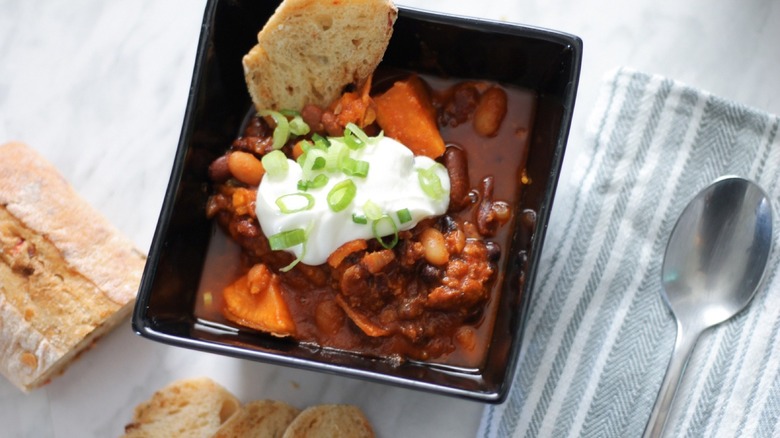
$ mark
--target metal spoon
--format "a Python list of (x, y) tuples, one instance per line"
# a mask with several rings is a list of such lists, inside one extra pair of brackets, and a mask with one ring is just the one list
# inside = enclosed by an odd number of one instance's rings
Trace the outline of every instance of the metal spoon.
[(738, 177), (725, 177), (717, 180), (698, 194), (685, 208), (672, 231), (665, 253), (662, 270), (663, 298), (675, 317), (677, 325), (677, 334), (673, 353), (643, 437), (658, 437), (662, 435), (677, 388), (698, 338), (705, 330), (734, 316), (750, 302), (761, 282), (769, 257), (772, 239), (772, 213), (769, 199), (762, 189), (752, 182)]

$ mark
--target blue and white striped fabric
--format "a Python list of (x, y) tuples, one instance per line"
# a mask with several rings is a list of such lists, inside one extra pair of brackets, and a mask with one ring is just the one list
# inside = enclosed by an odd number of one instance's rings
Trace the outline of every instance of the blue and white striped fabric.
[(775, 236), (770, 268), (763, 285), (746, 311), (703, 335), (696, 346), (666, 428), (667, 436), (780, 437), (780, 279), (776, 271), (780, 241), (777, 214), (780, 209), (780, 141), (778, 117), (760, 112), (664, 78), (623, 69), (609, 75), (588, 128), (587, 149), (567, 191), (574, 194), (555, 206), (558, 230), (545, 242), (519, 365), (511, 393), (504, 404), (486, 407), (477, 437), (639, 437), (643, 432), (672, 351), (676, 331), (672, 315), (660, 298), (660, 270), (667, 239), (681, 210), (698, 191), (721, 175), (741, 175), (757, 181), (770, 195), (775, 213)]

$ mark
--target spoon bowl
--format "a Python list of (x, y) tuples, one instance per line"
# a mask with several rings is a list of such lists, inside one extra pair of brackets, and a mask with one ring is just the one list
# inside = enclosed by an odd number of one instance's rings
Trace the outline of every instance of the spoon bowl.
[(643, 437), (659, 437), (662, 433), (680, 380), (696, 342), (703, 331), (732, 317), (747, 305), (758, 290), (765, 272), (771, 249), (772, 235), (772, 211), (769, 199), (765, 192), (753, 182), (739, 177), (725, 177), (717, 180), (696, 195), (684, 209), (670, 236), (664, 257), (662, 272), (662, 297), (674, 315), (677, 325), (677, 335), (671, 359)]

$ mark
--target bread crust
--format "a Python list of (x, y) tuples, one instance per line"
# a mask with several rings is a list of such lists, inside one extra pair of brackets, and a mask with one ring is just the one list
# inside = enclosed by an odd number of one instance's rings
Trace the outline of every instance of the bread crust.
[(228, 390), (207, 377), (199, 377), (178, 380), (155, 392), (150, 399), (136, 406), (132, 423), (126, 424), (123, 438), (164, 437), (211, 438), (221, 426), (240, 409), (240, 401)]
[(390, 0), (284, 0), (258, 35), (258, 43), (244, 57), (242, 61), (249, 93), (257, 110), (284, 109), (300, 110), (306, 104), (313, 104), (324, 108), (338, 98), (348, 85), (360, 86), (371, 75), (381, 60), (391, 37), (394, 23), (397, 17), (397, 9)]
[(282, 438), (323, 438), (328, 437), (355, 438), (373, 438), (375, 435), (370, 423), (363, 413), (357, 406), (345, 404), (321, 404), (304, 409), (287, 428)]
[(256, 400), (243, 405), (240, 411), (235, 414), (223, 424), (213, 438), (244, 438), (248, 437), (259, 438), (280, 438), (288, 426), (300, 412), (300, 410), (284, 402), (275, 400)]
[(61, 372), (82, 351), (90, 347), (95, 340), (127, 316), (131, 311), (145, 262), (145, 255), (83, 199), (42, 156), (22, 143), (10, 143), (0, 146), (0, 371), (24, 392), (42, 385)]

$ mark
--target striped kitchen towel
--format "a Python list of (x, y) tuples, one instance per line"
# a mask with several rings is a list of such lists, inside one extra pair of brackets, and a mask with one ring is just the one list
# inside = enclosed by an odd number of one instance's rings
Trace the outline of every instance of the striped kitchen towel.
[(679, 214), (697, 192), (722, 175), (740, 175), (757, 181), (770, 195), (775, 213), (774, 246), (764, 283), (747, 309), (731, 320), (708, 331), (698, 341), (667, 423), (666, 436), (780, 437), (780, 279), (777, 273), (780, 227), (780, 139), (778, 118), (662, 77), (621, 69), (608, 76), (589, 126), (586, 147), (569, 187), (560, 188), (553, 215), (560, 215), (545, 246), (537, 277), (519, 364), (510, 394), (504, 404), (485, 407), (478, 437), (641, 437), (673, 349), (676, 330), (672, 316), (661, 299), (660, 270), (667, 240)]

